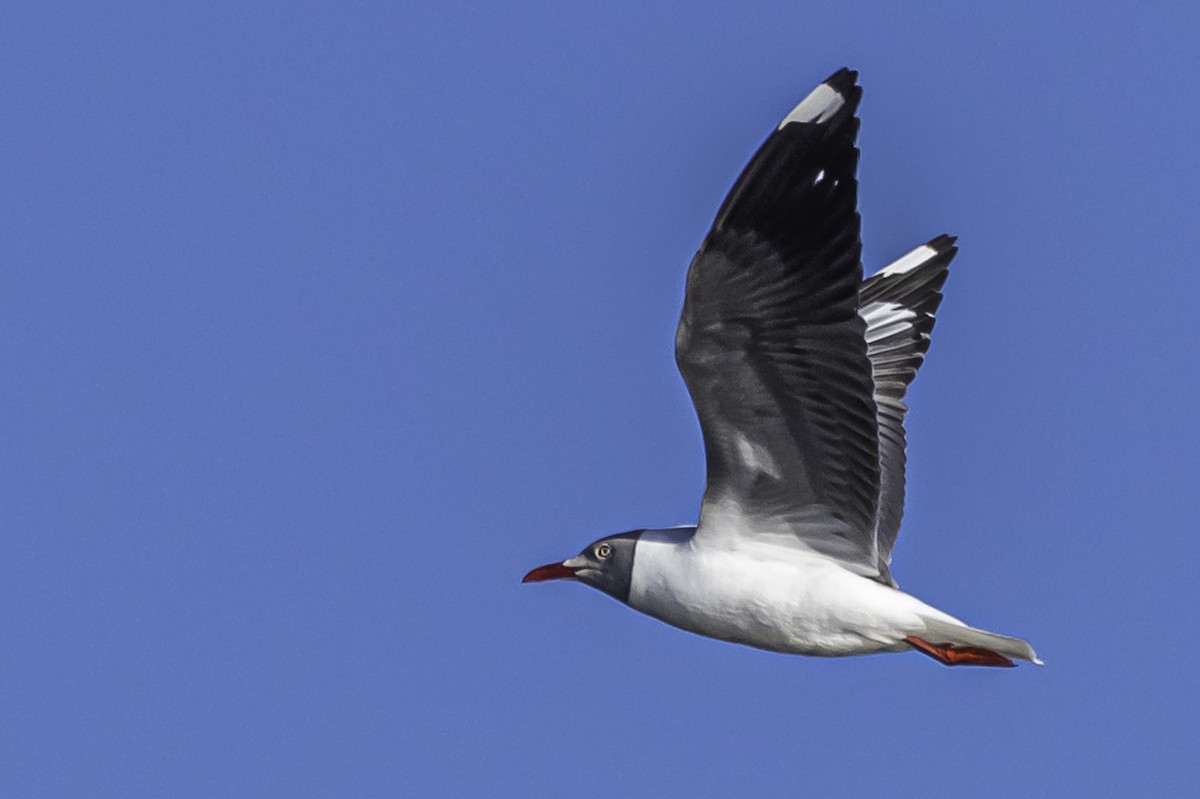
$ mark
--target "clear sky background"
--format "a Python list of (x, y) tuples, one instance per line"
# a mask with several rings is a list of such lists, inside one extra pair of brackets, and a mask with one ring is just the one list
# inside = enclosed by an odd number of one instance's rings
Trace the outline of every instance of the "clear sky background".
[[(1191, 3), (1140, 5), (790, 2), (717, 5), (521, 3), (7, 3), (0, 19), (0, 795), (11, 797), (451, 796), (1186, 795), (1197, 786), (1198, 375), (1200, 14)], [(522, 573), (619, 529), (694, 522), (704, 479), (700, 434), (671, 353), (685, 269), (733, 178), (777, 121), (818, 82), (844, 64), (862, 72), (861, 205), (868, 271), (943, 231), (961, 238), (929, 359), (911, 394), (908, 514), (893, 565), (904, 588), (980, 626), (1029, 638), (1048, 665), (1010, 670), (947, 669), (916, 653), (824, 661), (766, 653), (680, 633), (577, 584), (518, 585)]]

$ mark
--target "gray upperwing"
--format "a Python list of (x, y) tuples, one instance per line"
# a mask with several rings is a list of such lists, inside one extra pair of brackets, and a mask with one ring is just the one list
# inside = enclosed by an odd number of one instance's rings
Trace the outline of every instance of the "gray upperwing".
[(808, 545), (874, 573), (877, 561), (873, 536), (879, 489), (879, 465), (875, 402), (863, 320), (858, 313), (858, 293), (862, 277), (855, 172), (858, 154), (854, 141), (859, 122), (854, 114), (861, 94), (853, 72), (842, 70), (816, 89), (782, 123), (751, 160), (726, 199), (688, 274), (686, 296), (677, 334), (676, 358), (699, 417), (706, 451), (708, 481), (697, 536), (725, 534), (704, 522), (733, 512), (750, 532), (794, 532)]

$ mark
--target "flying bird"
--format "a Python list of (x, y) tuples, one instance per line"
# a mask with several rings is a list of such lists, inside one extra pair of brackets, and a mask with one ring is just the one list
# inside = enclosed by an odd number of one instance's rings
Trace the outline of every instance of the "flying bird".
[(596, 540), (572, 558), (532, 569), (522, 582), (569, 578), (591, 586), (650, 616), (693, 633), (778, 652), (817, 656), (844, 656), (917, 650), (947, 665), (1014, 666), (1013, 658), (1041, 664), (1028, 642), (973, 627), (899, 589), (889, 566), (904, 507), (906, 391), (924, 360), (949, 265), (957, 252), (954, 237), (940, 234), (863, 281), (856, 176), (860, 93), (856, 72), (843, 68), (826, 80), (784, 117), (737, 179), (688, 270), (684, 305), (676, 334), (676, 360), (701, 423), (708, 479), (697, 526), (629, 531)]

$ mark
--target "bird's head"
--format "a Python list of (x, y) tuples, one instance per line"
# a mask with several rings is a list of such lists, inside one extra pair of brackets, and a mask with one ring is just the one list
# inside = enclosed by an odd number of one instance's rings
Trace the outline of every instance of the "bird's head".
[(585, 583), (627, 603), (629, 596), (634, 557), (637, 540), (643, 531), (637, 530), (602, 538), (585, 547), (579, 554), (562, 562), (548, 564), (529, 571), (522, 579), (523, 583), (569, 578)]

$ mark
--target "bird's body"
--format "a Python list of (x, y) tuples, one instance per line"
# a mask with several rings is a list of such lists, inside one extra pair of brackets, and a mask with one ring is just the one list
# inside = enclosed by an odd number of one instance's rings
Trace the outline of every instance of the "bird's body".
[(853, 71), (841, 70), (818, 87), (784, 118), (737, 180), (689, 269), (685, 302), (676, 337), (676, 358), (700, 420), (707, 460), (707, 484), (698, 526), (634, 531), (598, 540), (573, 559), (532, 570), (525, 581), (571, 577), (603, 590), (641, 612), (701, 635), (784, 653), (839, 656), (917, 649), (949, 665), (1013, 665), (1009, 657), (1039, 662), (1027, 642), (970, 627), (898, 588), (889, 565), (903, 510), (905, 461), (904, 394), (924, 359), (948, 268), (957, 250), (951, 236), (934, 237), (863, 282), (855, 181), (858, 88)]
[(903, 636), (921, 631), (920, 612), (946, 616), (898, 590), (850, 572), (834, 560), (779, 540), (749, 540), (745, 546), (734, 548), (704, 546), (687, 528), (646, 531), (638, 542), (628, 605), (689, 632), (778, 652), (825, 656), (856, 655), (909, 648)]
[(813, 656), (846, 656), (910, 650), (908, 637), (953, 638), (968, 635), (971, 647), (988, 643), (1017, 658), (1035, 659), (1025, 642), (970, 629), (959, 620), (894, 587), (853, 573), (834, 559), (791, 544), (784, 535), (770, 540), (746, 535), (746, 545), (734, 548), (706, 546), (695, 539), (695, 527), (644, 530), (637, 543), (628, 604), (633, 608), (689, 632), (772, 651)]

